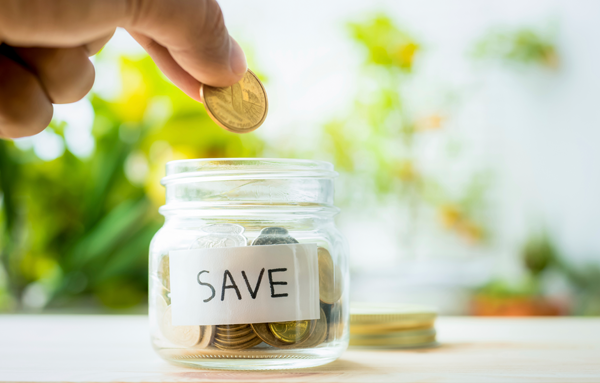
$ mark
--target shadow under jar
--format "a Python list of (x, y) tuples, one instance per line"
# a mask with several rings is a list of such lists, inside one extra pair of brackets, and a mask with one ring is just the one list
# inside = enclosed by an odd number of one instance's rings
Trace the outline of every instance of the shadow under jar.
[(158, 210), (165, 216), (165, 224), (153, 238), (150, 248), (149, 273), (149, 316), (152, 345), (161, 357), (170, 362), (190, 367), (241, 370), (299, 368), (321, 365), (337, 359), (348, 346), (348, 281), (347, 244), (334, 224), (334, 217), (340, 210), (333, 205), (335, 171), (330, 163), (317, 161), (280, 159), (199, 159), (168, 162), (162, 183), (166, 188), (166, 204)]

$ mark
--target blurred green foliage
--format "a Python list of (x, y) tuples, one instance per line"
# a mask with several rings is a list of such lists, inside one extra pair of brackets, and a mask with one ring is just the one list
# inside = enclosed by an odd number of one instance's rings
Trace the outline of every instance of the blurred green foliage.
[[(88, 98), (94, 110), (92, 133), (94, 148), (89, 155), (79, 156), (68, 144), (69, 122), (54, 120), (48, 130), (56, 135), (68, 150), (53, 160), (43, 160), (31, 147), (26, 148), (9, 141), (0, 141), (0, 261), (0, 311), (62, 307), (89, 307), (128, 308), (144, 302), (147, 290), (147, 256), (150, 239), (163, 222), (156, 209), (164, 203), (164, 190), (159, 184), (165, 162), (176, 159), (212, 157), (260, 157), (267, 144), (254, 135), (236, 135), (218, 128), (207, 116), (202, 105), (192, 100), (167, 81), (148, 57), (122, 56), (118, 58), (121, 91), (112, 97), (93, 92)], [(361, 93), (357, 95), (349, 113), (324, 125), (322, 133), (313, 145), (314, 152), (300, 153), (280, 147), (269, 148), (278, 155), (311, 158), (324, 152), (342, 174), (340, 188), (356, 195), (339, 204), (364, 203), (364, 196), (372, 195), (398, 204), (408, 212), (407, 223), (417, 224), (422, 208), (430, 209), (442, 227), (469, 243), (482, 244), (487, 236), (485, 206), (489, 178), (485, 171), (469, 174), (464, 186), (450, 191), (438, 176), (430, 172), (421, 155), (428, 144), (447, 148), (446, 164), (460, 160), (461, 152), (451, 145), (451, 114), (447, 109), (432, 107), (424, 112), (411, 108), (411, 94), (424, 50), (422, 44), (383, 14), (347, 24), (349, 35), (362, 52), (363, 64), (359, 78)], [(475, 56), (508, 62), (528, 63), (554, 68), (559, 61), (553, 41), (528, 28), (511, 31), (494, 30), (478, 42), (474, 52)], [(558, 263), (554, 249), (535, 240), (524, 249), (525, 263), (538, 276)], [(581, 291), (600, 291), (598, 270), (591, 268), (575, 270), (562, 265), (561, 269)], [(103, 52), (95, 58), (98, 65), (114, 61), (115, 57)], [(532, 294), (536, 285), (528, 282), (522, 289), (510, 294)], [(488, 286), (495, 295), (508, 291), (503, 283)]]
[(489, 180), (486, 171), (473, 172), (459, 192), (448, 190), (437, 176), (426, 170), (428, 164), (421, 155), (430, 145), (446, 148), (446, 158), (442, 162), (446, 164), (456, 163), (461, 151), (451, 150), (453, 138), (447, 122), (452, 118), (448, 109), (431, 107), (424, 112), (411, 107), (411, 93), (419, 79), (414, 75), (419, 69), (420, 55), (424, 54), (421, 44), (408, 32), (399, 27), (386, 15), (377, 15), (358, 22), (348, 23), (349, 33), (363, 54), (363, 66), (359, 81), (361, 91), (357, 95), (350, 113), (326, 124), (319, 149), (330, 156), (337, 169), (343, 173), (348, 183), (353, 185), (349, 190), (369, 190), (365, 193), (357, 193), (359, 200), (365, 195), (374, 195), (400, 205), (400, 209), (408, 212), (406, 219), (409, 228), (403, 237), (403, 244), (411, 241), (423, 209), (433, 210), (439, 223), (446, 229), (470, 243), (482, 243), (486, 237), (485, 218), (482, 214)]
[(416, 41), (406, 32), (396, 27), (391, 19), (386, 16), (381, 15), (362, 23), (349, 23), (349, 27), (351, 34), (355, 41), (361, 44), (364, 49), (368, 52), (366, 60), (367, 63), (381, 66), (389, 68), (396, 68), (408, 72), (412, 71), (415, 55), (420, 48)]
[[(253, 135), (235, 135), (217, 127), (206, 114), (202, 105), (190, 99), (164, 78), (148, 56), (139, 58), (119, 57), (119, 66), (122, 91), (113, 97), (105, 98), (93, 93), (89, 96), (95, 114), (92, 132), (95, 149), (87, 158), (80, 158), (67, 149), (61, 156), (48, 162), (37, 157), (33, 149), (21, 149), (11, 141), (0, 141), (0, 185), (2, 192), (0, 227), (1, 233), (0, 310), (31, 309), (102, 305), (109, 308), (128, 308), (143, 302), (147, 294), (147, 263), (149, 242), (163, 222), (157, 210), (164, 202), (164, 191), (159, 183), (165, 162), (173, 159), (212, 157), (250, 157), (262, 154), (263, 142)], [(63, 121), (54, 120), (48, 129), (64, 141), (68, 124)], [(95, 60), (100, 66), (104, 60), (115, 60), (101, 53)]]
[(559, 57), (554, 39), (551, 34), (524, 27), (511, 29), (507, 28), (495, 28), (489, 31), (476, 43), (472, 53), (474, 57), (496, 60), (506, 63), (513, 64), (523, 64), (556, 69), (559, 67)]

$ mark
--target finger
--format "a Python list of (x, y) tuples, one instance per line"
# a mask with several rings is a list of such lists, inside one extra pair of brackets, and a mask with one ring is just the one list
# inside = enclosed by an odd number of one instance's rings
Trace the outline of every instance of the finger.
[(30, 72), (20, 65), (4, 56), (0, 55), (0, 136), (6, 138), (16, 138), (34, 135), (45, 129), (50, 122), (53, 112), (53, 107), (37, 78)]
[(116, 30), (117, 29), (113, 29), (112, 32), (104, 36), (86, 44), (85, 45), (86, 50), (87, 48), (88, 56), (92, 56), (99, 52), (113, 36)]
[(136, 32), (147, 36), (162, 46), (167, 48), (173, 59), (187, 72), (200, 82), (215, 86), (228, 86), (239, 81), (247, 69), (246, 59), (240, 46), (230, 37), (226, 28), (221, 10), (216, 0), (147, 0), (139, 2), (140, 6), (134, 12), (134, 16), (126, 27), (129, 32)]
[(70, 47), (79, 46), (103, 37), (111, 33), (119, 24), (124, 23), (131, 14), (131, 5), (134, 0), (51, 0), (1, 0), (0, 5), (0, 41), (16, 46), (31, 46)]
[(160, 69), (177, 87), (183, 91), (190, 97), (197, 101), (202, 102), (200, 95), (200, 87), (201, 83), (184, 70), (175, 61), (167, 49), (148, 37), (137, 33), (131, 32), (132, 37), (146, 50)]
[(42, 86), (45, 90), (51, 102), (57, 104), (62, 104), (75, 102), (83, 98), (90, 90), (94, 82), (95, 74), (94, 68), (87, 55), (87, 50), (82, 47), (77, 47), (73, 48), (14, 48), (14, 50), (24, 62), (27, 66), (38, 78)]
[(121, 26), (130, 31), (146, 35), (168, 50), (175, 61), (187, 72), (200, 82), (216, 86), (227, 86), (239, 81), (247, 69), (245, 57), (240, 47), (228, 34), (220, 8), (215, 0), (48, 0), (1, 0), (0, 5), (0, 41), (19, 46), (43, 46), (70, 47), (82, 45), (107, 35), (117, 26)]

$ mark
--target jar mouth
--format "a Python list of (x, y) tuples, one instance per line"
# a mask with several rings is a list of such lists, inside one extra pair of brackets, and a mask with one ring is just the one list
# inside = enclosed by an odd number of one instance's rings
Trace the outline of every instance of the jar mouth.
[(255, 158), (206, 158), (204, 159), (195, 159), (170, 161), (166, 165), (166, 176), (162, 178), (161, 184), (165, 186), (170, 183), (181, 181), (185, 182), (191, 179), (198, 181), (237, 179), (260, 179), (313, 178), (336, 178), (339, 174), (333, 170), (333, 165), (326, 161), (295, 159)]

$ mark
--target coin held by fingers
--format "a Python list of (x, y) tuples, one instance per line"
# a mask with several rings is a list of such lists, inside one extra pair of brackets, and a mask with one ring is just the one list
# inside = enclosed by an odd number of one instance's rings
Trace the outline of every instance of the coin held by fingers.
[(254, 131), (263, 123), (266, 118), (268, 107), (268, 101), (266, 92), (264, 87), (257, 77), (252, 71), (248, 70), (239, 82), (228, 87), (213, 87), (205, 84), (201, 84), (200, 95), (206, 110), (209, 115), (217, 125), (228, 131), (236, 133), (248, 133)]

